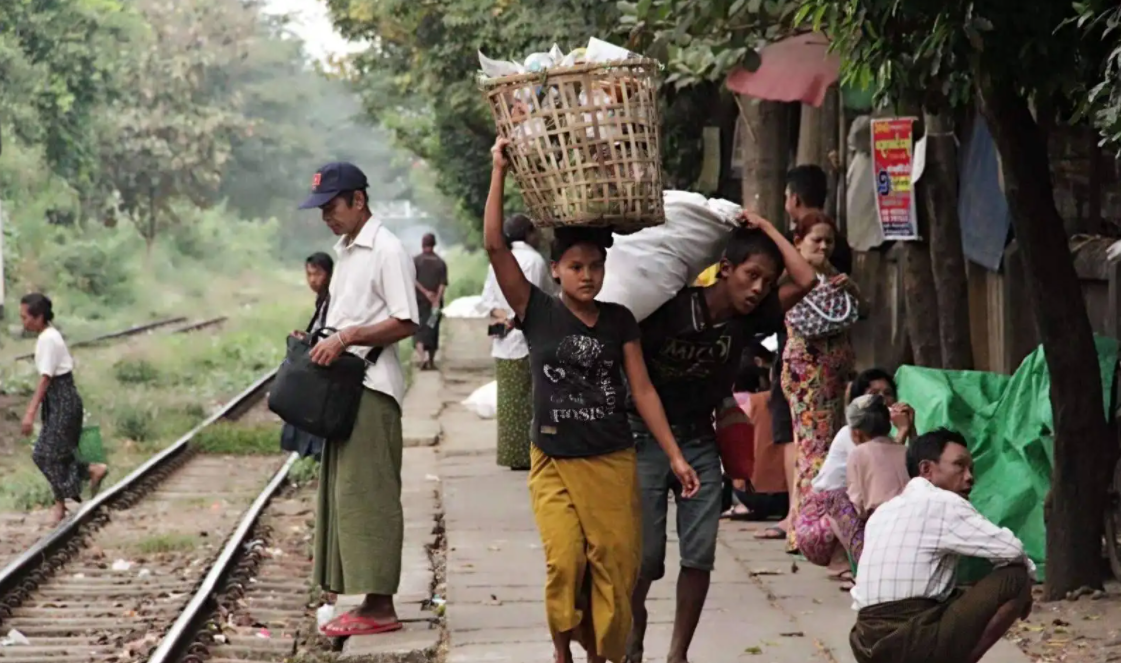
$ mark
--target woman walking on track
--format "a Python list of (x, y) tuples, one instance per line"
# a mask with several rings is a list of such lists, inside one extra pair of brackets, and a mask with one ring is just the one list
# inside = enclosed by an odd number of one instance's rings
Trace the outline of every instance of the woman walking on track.
[[(844, 424), (845, 386), (853, 371), (854, 355), (848, 328), (828, 336), (808, 338), (798, 331), (787, 312), (788, 339), (783, 354), (782, 388), (790, 406), (796, 448), (794, 482), (790, 488), (791, 510), (791, 523), (797, 522), (799, 504), (812, 494), (812, 482), (823, 463), (835, 434)], [(844, 288), (859, 302), (859, 294), (854, 284), (846, 275), (838, 273), (829, 261), (836, 241), (836, 225), (826, 214), (814, 211), (800, 218), (794, 230), (795, 244), (805, 259), (816, 269), (823, 280), (816, 288), (835, 287)], [(788, 532), (788, 552), (796, 552), (795, 529), (792, 525)]]
[(80, 462), (76, 455), (83, 425), (83, 405), (73, 379), (73, 360), (59, 331), (50, 324), (54, 317), (50, 298), (34, 292), (21, 298), (20, 317), (25, 330), (39, 334), (35, 352), (35, 365), (40, 379), (22, 422), (21, 432), (27, 437), (32, 433), (35, 415), (41, 406), (42, 428), (33, 449), (32, 458), (51, 486), (55, 501), (52, 511), (52, 524), (59, 524), (67, 514), (65, 499), (81, 502), (81, 483), (88, 478), (92, 494), (96, 494), (108, 470), (104, 464), (87, 464)]
[[(493, 267), (489, 267), (483, 291), (483, 303), (491, 315), (492, 329), (501, 330), (492, 333), (492, 356), (495, 360), (497, 388), (497, 464), (515, 470), (528, 470), (530, 466), (531, 429), (533, 413), (532, 382), (528, 347), (523, 332), (514, 326), (514, 314), (499, 287)], [(554, 287), (548, 267), (536, 248), (537, 233), (529, 218), (523, 214), (514, 214), (503, 223), (503, 235), (519, 267), (529, 282), (546, 293), (553, 293)]]
[(484, 217), (484, 243), (500, 287), (528, 341), (533, 382), (534, 415), (529, 490), (547, 561), (545, 596), (547, 618), (555, 649), (555, 663), (572, 663), (571, 643), (574, 639), (587, 650), (589, 663), (622, 662), (632, 619), (630, 602), (640, 564), (641, 527), (635, 451), (626, 415), (626, 375), (637, 410), (668, 457), (686, 498), (696, 494), (699, 487), (697, 475), (685, 460), (671, 432), (660, 401), (645, 369), (636, 318), (623, 306), (594, 301), (603, 282), (606, 251), (611, 242), (610, 230), (558, 228), (552, 250), (552, 275), (560, 281), (561, 297), (549, 296), (528, 281), (502, 234), (502, 205), (508, 140), (500, 138), (492, 149), (493, 161), (491, 185)]

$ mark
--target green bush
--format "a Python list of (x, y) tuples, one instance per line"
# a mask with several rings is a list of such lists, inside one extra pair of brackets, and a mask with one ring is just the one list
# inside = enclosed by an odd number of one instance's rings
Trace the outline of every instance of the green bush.
[(217, 454), (248, 455), (269, 455), (279, 453), (280, 427), (275, 424), (266, 424), (253, 426), (230, 423), (218, 423), (201, 430), (192, 440), (192, 444), (201, 451)]
[(314, 458), (306, 457), (296, 461), (289, 470), (288, 479), (298, 486), (310, 483), (318, 479), (320, 463), (316, 462)]
[(158, 382), (160, 378), (160, 371), (153, 363), (145, 359), (136, 359), (124, 358), (116, 362), (113, 367), (115, 380), (123, 384), (149, 384)]
[(138, 442), (144, 442), (154, 439), (158, 433), (156, 412), (142, 405), (132, 404), (125, 404), (117, 408), (114, 414), (114, 425), (118, 436)]
[(446, 301), (450, 302), (460, 297), (481, 295), (489, 265), (489, 260), (485, 252), (469, 252), (456, 248), (446, 252), (444, 258), (448, 265), (449, 285), (446, 292)]
[(55, 245), (55, 249), (49, 252), (49, 262), (56, 270), (59, 285), (102, 301), (112, 301), (115, 306), (131, 303), (134, 299), (135, 274), (131, 257), (135, 255), (127, 242), (117, 237), (78, 239)]

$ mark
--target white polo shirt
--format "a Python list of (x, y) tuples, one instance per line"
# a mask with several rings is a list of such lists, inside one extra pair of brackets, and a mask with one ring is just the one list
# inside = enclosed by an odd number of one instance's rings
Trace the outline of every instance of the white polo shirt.
[[(395, 235), (371, 217), (350, 245), (344, 236), (334, 246), (337, 258), (330, 284), (330, 303), (325, 326), (337, 329), (358, 325), (367, 326), (383, 322), (391, 318), (418, 323), (419, 317), (415, 293), (415, 268), (412, 258)], [(367, 388), (392, 396), (401, 406), (407, 386), (395, 344), (385, 347), (376, 363), (367, 368), (364, 384)], [(370, 347), (352, 346), (348, 350), (365, 357)]]

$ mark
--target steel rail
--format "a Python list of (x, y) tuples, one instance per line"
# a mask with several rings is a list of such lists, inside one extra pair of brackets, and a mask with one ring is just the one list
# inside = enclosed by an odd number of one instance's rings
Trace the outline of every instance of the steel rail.
[[(69, 344), (70, 349), (91, 346), (109, 340), (137, 335), (163, 327), (185, 322), (188, 318), (180, 316), (137, 326)], [(34, 352), (15, 356), (12, 361), (20, 361), (34, 358)]]
[(130, 491), (141, 486), (145, 480), (154, 477), (187, 451), (193, 438), (202, 430), (221, 420), (235, 420), (253, 407), (266, 392), (276, 374), (276, 369), (272, 369), (261, 377), (208, 418), (112, 486), (104, 490), (91, 500), (84, 502), (81, 508), (51, 532), (43, 537), (22, 554), (0, 570), (0, 609), (6, 604), (13, 607), (6, 599), (30, 579), (35, 572), (55, 554), (72, 542), (80, 533), (82, 526), (92, 521), (109, 505), (123, 498)]
[(244, 515), (238, 526), (228, 539), (219, 556), (189, 602), (148, 659), (146, 663), (176, 663), (194, 641), (199, 629), (212, 611), (211, 601), (221, 590), (223, 582), (235, 568), (241, 556), (241, 551), (249, 543), (249, 536), (269, 502), (286, 482), (290, 468), (299, 458), (298, 453), (292, 453), (285, 464), (275, 474)]

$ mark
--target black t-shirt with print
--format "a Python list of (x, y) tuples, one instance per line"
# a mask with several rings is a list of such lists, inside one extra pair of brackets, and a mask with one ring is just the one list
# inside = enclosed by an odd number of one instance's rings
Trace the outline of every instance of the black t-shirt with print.
[(639, 338), (639, 329), (633, 314), (623, 306), (599, 302), (599, 317), (594, 327), (585, 326), (558, 298), (547, 295), (532, 285), (524, 319), (519, 322), (528, 344), (533, 381), (534, 418), (533, 425), (533, 441), (546, 455), (557, 457), (585, 457), (605, 454), (628, 448), (633, 444), (626, 416), (623, 345)]
[(689, 287), (681, 291), (642, 322), (641, 327), (644, 358), (651, 380), (661, 398), (669, 423), (677, 425), (706, 425), (723, 399), (731, 396), (745, 348), (755, 337), (772, 335), (783, 327), (783, 312), (776, 293), (769, 295), (750, 314), (734, 317), (719, 325), (713, 324), (707, 305), (703, 287)]

